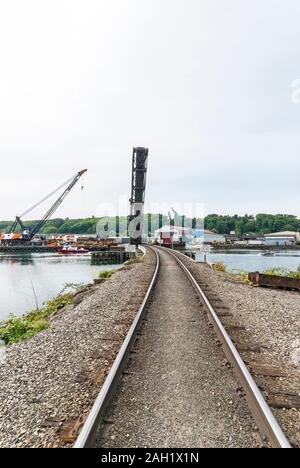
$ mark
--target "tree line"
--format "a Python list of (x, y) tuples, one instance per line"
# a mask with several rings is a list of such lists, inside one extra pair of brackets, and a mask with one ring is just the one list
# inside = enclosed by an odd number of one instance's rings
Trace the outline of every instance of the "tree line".
[[(300, 219), (293, 215), (281, 214), (274, 215), (268, 214), (248, 215), (240, 216), (236, 215), (232, 216), (227, 215), (209, 214), (204, 221), (204, 228), (219, 234), (228, 234), (235, 231), (237, 235), (253, 234), (260, 235), (273, 232), (284, 231), (300, 231)], [(90, 217), (92, 218), (80, 219), (58, 218), (47, 221), (40, 234), (96, 234), (97, 226), (105, 229), (105, 225), (114, 224), (116, 218), (104, 218)], [(152, 231), (156, 229), (161, 225), (170, 224), (169, 217), (157, 214), (151, 214), (151, 223)], [(12, 224), (12, 221), (0, 221), (0, 232), (7, 232)], [(203, 220), (198, 219), (197, 222), (187, 219), (184, 222), (186, 226), (192, 225), (195, 227), (199, 227), (203, 226)], [(27, 221), (23, 223), (28, 229), (32, 228), (36, 225), (37, 221)], [(127, 217), (120, 217), (119, 221), (122, 226), (126, 225), (127, 221)], [(145, 214), (145, 223), (149, 224), (149, 215)], [(175, 223), (181, 225), (181, 219), (176, 219)]]
[(236, 215), (232, 216), (225, 216), (214, 214), (210, 214), (205, 219), (205, 228), (220, 234), (228, 234), (231, 232), (235, 231), (237, 235), (252, 234), (260, 235), (274, 232), (287, 231), (291, 231), (295, 232), (300, 231), (300, 219), (293, 215), (281, 214), (274, 215), (270, 214), (259, 214), (255, 216), (251, 215), (240, 216)]

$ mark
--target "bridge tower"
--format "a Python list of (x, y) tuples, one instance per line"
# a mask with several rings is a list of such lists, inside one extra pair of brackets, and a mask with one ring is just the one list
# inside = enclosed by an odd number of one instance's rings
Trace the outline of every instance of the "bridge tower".
[(143, 221), (145, 196), (147, 172), (148, 157), (149, 149), (142, 147), (133, 148), (132, 169), (132, 180), (130, 204), (129, 229), (130, 244), (138, 246), (142, 243)]

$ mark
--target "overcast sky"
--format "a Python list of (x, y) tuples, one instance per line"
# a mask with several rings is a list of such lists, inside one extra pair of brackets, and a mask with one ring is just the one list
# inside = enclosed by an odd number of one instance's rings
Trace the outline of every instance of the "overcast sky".
[[(270, 212), (286, 212), (300, 215), (300, 106), (292, 96), (292, 83), (300, 77), (300, 0), (80, 0), (0, 0), (0, 179), (1, 201), (0, 219), (12, 218), (16, 213), (21, 213), (77, 171), (85, 167), (89, 169), (84, 192), (78, 185), (56, 215), (78, 217), (101, 214), (101, 203), (116, 202), (121, 195), (129, 196), (132, 146), (148, 146), (150, 150), (147, 203), (197, 202), (206, 204), (206, 211), (224, 214)], [(30, 217), (40, 216), (47, 205)]]

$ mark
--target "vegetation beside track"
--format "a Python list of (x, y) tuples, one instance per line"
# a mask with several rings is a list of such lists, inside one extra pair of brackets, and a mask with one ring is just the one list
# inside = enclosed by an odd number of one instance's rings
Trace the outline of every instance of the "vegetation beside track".
[[(284, 268), (275, 267), (262, 272), (262, 274), (273, 276), (289, 277), (290, 278), (300, 279), (300, 264), (296, 271), (295, 271)], [(215, 270), (220, 273), (227, 273), (234, 276), (239, 279), (246, 284), (251, 284), (248, 276), (250, 272), (241, 270), (229, 271), (224, 263), (219, 262), (214, 265)]]
[(111, 278), (116, 271), (117, 270), (104, 270), (106, 271), (101, 271), (99, 274), (99, 278), (102, 279), (107, 279)]
[[(40, 308), (27, 313), (19, 317), (11, 314), (7, 320), (0, 322), (0, 338), (6, 345), (10, 345), (16, 343), (27, 340), (39, 332), (49, 327), (50, 323), (50, 319), (66, 306), (73, 303), (74, 293), (79, 292), (83, 285), (70, 285), (68, 284), (61, 293), (51, 300), (46, 303)], [(67, 289), (73, 289), (73, 291), (65, 292)]]

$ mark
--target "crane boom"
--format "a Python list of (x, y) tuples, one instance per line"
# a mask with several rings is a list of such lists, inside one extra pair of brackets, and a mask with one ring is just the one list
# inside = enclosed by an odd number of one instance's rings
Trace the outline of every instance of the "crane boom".
[[(24, 234), (20, 235), (17, 240), (22, 242), (31, 241), (34, 237), (42, 228), (62, 203), (79, 180), (87, 171), (87, 169), (83, 169), (85, 170), (80, 171), (73, 177), (66, 182), (54, 191), (52, 192), (28, 210), (21, 216), (17, 216), (14, 222), (9, 231), (9, 235), (13, 236), (5, 240), (9, 241), (14, 241), (13, 234), (19, 224)], [(24, 216), (40, 205), (56, 193), (61, 189), (67, 185), (65, 184), (69, 184), (62, 194), (60, 196), (53, 204), (43, 217), (37, 224), (35, 227), (27, 232), (25, 227), (21, 219)]]
[(50, 218), (62, 203), (84, 173), (87, 172), (87, 168), (77, 173), (75, 177), (63, 193), (56, 201), (47, 212), (44, 216), (34, 228), (30, 232), (29, 236), (28, 236), (31, 241), (34, 237)]
[(25, 227), (20, 217), (18, 216), (16, 216), (16, 220), (15, 220), (14, 224), (11, 229), (10, 232), (13, 232), (16, 228), (18, 224), (19, 224), (23, 232), (25, 229)]

